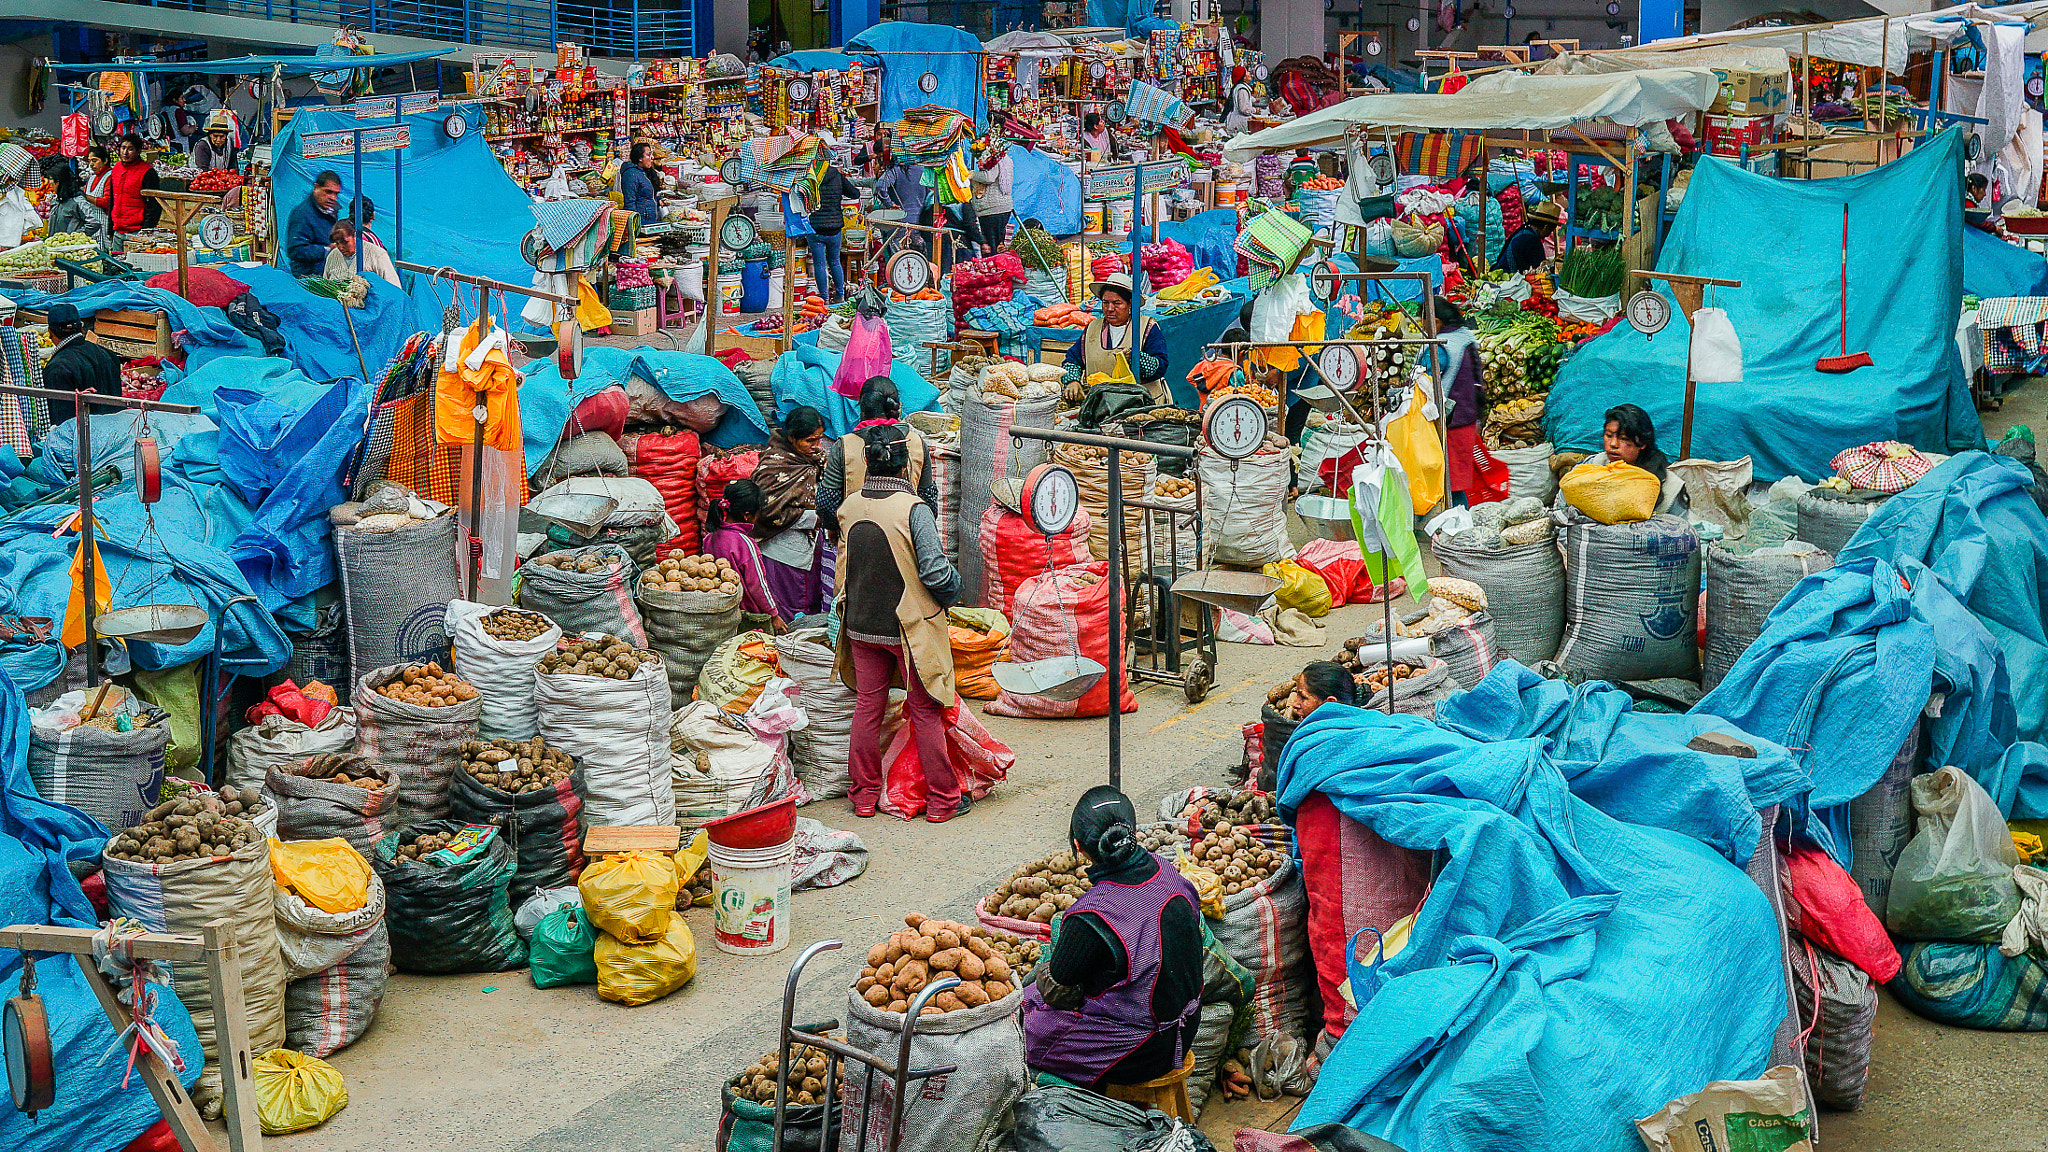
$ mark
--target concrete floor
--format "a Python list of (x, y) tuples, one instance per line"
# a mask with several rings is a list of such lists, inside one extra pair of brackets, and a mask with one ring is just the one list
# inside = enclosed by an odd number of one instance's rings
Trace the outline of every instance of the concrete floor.
[[(352, 1104), (328, 1125), (279, 1140), (298, 1152), (464, 1148), (620, 1152), (697, 1152), (713, 1148), (721, 1080), (770, 1048), (789, 960), (819, 939), (843, 938), (848, 949), (820, 958), (799, 986), (798, 1019), (843, 1018), (845, 988), (867, 946), (891, 931), (901, 913), (918, 910), (962, 920), (1011, 867), (1059, 846), (1073, 795), (1106, 778), (1106, 723), (988, 719), (988, 727), (1018, 753), (1011, 779), (965, 819), (941, 826), (853, 818), (843, 798), (809, 806), (806, 815), (861, 833), (872, 853), (869, 872), (851, 885), (795, 897), (793, 947), (775, 958), (739, 959), (712, 950), (706, 909), (688, 915), (700, 947), (698, 977), (688, 988), (652, 1005), (631, 1009), (600, 1001), (592, 988), (535, 991), (525, 973), (391, 978), (379, 1017), (367, 1037), (331, 1059), (348, 1081)], [(1925, 1022), (1884, 998), (1865, 1107), (1860, 1113), (1821, 1117), (1822, 1146), (1852, 1152), (2035, 1152), (2048, 1119), (2048, 1036), (1969, 1032)], [(1266, 688), (1363, 629), (1369, 609), (1351, 606), (1329, 617), (1323, 651), (1224, 646), (1218, 685), (1203, 704), (1188, 708), (1175, 688), (1139, 686), (1139, 711), (1124, 718), (1124, 786), (1145, 809), (1166, 790), (1221, 782), (1241, 755), (1240, 724), (1256, 716)], [(1234, 1126), (1283, 1129), (1295, 1102), (1211, 1106), (1202, 1125), (1224, 1149)], [(2030, 423), (2048, 432), (2048, 388), (2036, 382), (1984, 420), (1994, 440), (2010, 423)]]

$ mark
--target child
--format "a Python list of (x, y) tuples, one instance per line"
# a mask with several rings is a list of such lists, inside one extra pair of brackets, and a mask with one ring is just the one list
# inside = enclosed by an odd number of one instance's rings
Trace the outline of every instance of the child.
[(785, 630), (794, 613), (780, 603), (769, 580), (755, 536), (755, 521), (765, 504), (759, 487), (751, 478), (730, 482), (707, 516), (705, 546), (707, 553), (727, 561), (739, 575), (742, 588), (742, 612), (771, 618), (770, 630), (779, 634)]

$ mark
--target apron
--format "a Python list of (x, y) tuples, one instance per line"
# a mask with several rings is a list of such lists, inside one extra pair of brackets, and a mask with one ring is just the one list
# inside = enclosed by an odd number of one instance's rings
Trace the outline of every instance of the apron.
[[(1102, 917), (1124, 946), (1129, 971), (1125, 980), (1086, 1002), (1081, 1010), (1072, 1013), (1049, 1007), (1035, 983), (1027, 988), (1022, 1009), (1028, 1065), (1084, 1086), (1096, 1084), (1112, 1067), (1157, 1034), (1171, 1029), (1177, 1036), (1200, 1007), (1199, 995), (1175, 1018), (1161, 1022), (1153, 1018), (1152, 996), (1163, 965), (1160, 920), (1165, 904), (1176, 895), (1186, 898), (1191, 908), (1200, 909), (1199, 898), (1191, 884), (1163, 859), (1155, 876), (1139, 885), (1104, 883), (1092, 887), (1068, 910), (1092, 912)], [(1177, 1041), (1174, 1054), (1176, 1067), (1186, 1055)]]

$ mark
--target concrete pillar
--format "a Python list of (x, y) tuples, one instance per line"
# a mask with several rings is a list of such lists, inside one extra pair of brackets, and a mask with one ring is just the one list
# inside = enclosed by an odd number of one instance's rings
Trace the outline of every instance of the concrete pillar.
[(1263, 0), (1260, 4), (1260, 48), (1269, 62), (1304, 55), (1322, 59), (1326, 46), (1324, 0)]

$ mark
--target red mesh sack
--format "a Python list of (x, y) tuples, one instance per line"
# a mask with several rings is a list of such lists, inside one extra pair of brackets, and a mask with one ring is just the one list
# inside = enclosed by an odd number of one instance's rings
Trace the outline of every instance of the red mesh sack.
[(735, 480), (751, 477), (757, 465), (762, 445), (745, 445), (726, 450), (713, 450), (702, 455), (697, 470), (698, 513), (701, 519), (722, 497), (726, 485)]
[(678, 536), (657, 546), (657, 555), (664, 558), (672, 552), (697, 553), (700, 542), (697, 486), (701, 449), (697, 432), (684, 430), (671, 434), (628, 435), (622, 442), (635, 475), (648, 481), (661, 493), (666, 509), (679, 527)]
[(1001, 610), (1006, 618), (1012, 617), (1018, 589), (1028, 580), (1057, 568), (1091, 561), (1089, 538), (1090, 520), (1086, 508), (1080, 508), (1065, 532), (1048, 537), (1038, 531), (1028, 518), (993, 500), (981, 519), (978, 536), (985, 568), (984, 606)]
[[(1071, 565), (1025, 580), (1014, 601), (1011, 661), (1019, 663), (1079, 655), (1109, 667), (1108, 641), (1109, 569), (1107, 562)], [(1034, 718), (1082, 718), (1108, 715), (1112, 677), (1106, 674), (1085, 694), (1075, 701), (1058, 701), (1039, 696), (1021, 696), (1005, 692), (983, 710), (991, 715)], [(1125, 675), (1120, 701), (1121, 711), (1130, 712), (1137, 708)], [(1080, 578), (1084, 573), (1095, 578), (1091, 584)]]

